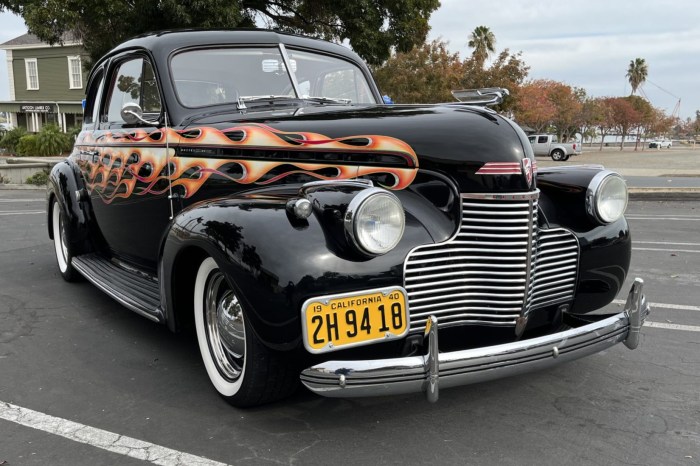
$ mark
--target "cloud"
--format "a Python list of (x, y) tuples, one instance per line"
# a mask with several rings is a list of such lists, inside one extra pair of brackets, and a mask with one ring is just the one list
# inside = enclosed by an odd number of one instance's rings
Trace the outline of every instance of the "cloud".
[[(472, 52), (466, 45), (469, 33), (478, 25), (488, 26), (496, 36), (498, 51), (505, 48), (523, 52), (523, 58), (530, 67), (530, 77), (553, 79), (584, 88), (592, 95), (626, 95), (631, 91), (625, 75), (630, 60), (639, 57), (646, 59), (649, 69), (649, 82), (643, 87), (652, 104), (671, 113), (678, 99), (668, 93), (682, 98), (681, 117), (694, 116), (695, 109), (700, 109), (700, 88), (697, 84), (697, 77), (700, 73), (700, 11), (696, 1), (679, 0), (674, 2), (617, 0), (556, 1), (534, 0), (527, 2), (512, 0), (487, 1), (483, 0), (442, 0), (442, 6), (432, 17), (430, 39), (440, 37), (450, 42), (450, 48), (466, 56)], [(662, 87), (665, 91), (658, 89), (652, 83)]]

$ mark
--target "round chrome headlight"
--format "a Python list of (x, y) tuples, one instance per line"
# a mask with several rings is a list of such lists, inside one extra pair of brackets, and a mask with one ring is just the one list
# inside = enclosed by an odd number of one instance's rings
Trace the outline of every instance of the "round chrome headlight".
[(398, 198), (393, 194), (383, 189), (377, 188), (369, 188), (358, 193), (349, 204), (344, 219), (345, 230), (352, 243), (365, 254), (374, 255), (380, 255), (388, 252), (396, 246), (402, 237), (405, 226), (405, 217), (403, 208)]
[(603, 171), (594, 176), (588, 187), (587, 194), (587, 208), (589, 215), (599, 222), (604, 224), (611, 223), (619, 219), (624, 213), (626, 209), (628, 200), (628, 195), (626, 183), (619, 174), (609, 171)]

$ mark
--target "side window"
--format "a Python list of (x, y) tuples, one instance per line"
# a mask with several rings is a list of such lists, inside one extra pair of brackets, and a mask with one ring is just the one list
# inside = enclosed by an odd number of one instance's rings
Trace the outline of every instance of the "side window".
[(121, 63), (115, 73), (111, 85), (109, 101), (107, 109), (106, 119), (108, 123), (125, 124), (121, 117), (121, 108), (128, 103), (135, 103), (139, 105), (145, 115), (150, 114), (151, 117), (160, 113), (161, 109), (161, 102), (153, 69), (150, 63), (142, 58), (136, 58)]
[(531, 144), (535, 143), (536, 137), (534, 136), (529, 136), (529, 141)]
[(538, 139), (538, 143), (547, 143), (548, 141), (548, 136), (539, 136)]
[(86, 129), (92, 129), (97, 122), (101, 97), (104, 85), (104, 74), (102, 70), (99, 70), (94, 76), (91, 81), (87, 92), (86, 101), (86, 105), (84, 109), (84, 124), (86, 125)]

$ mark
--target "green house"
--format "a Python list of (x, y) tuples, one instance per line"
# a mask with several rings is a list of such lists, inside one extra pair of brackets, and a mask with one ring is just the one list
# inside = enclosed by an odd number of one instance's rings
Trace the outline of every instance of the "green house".
[(79, 41), (70, 36), (65, 37), (62, 45), (50, 45), (42, 42), (34, 34), (24, 34), (0, 45), (6, 51), (7, 59), (10, 97), (10, 101), (0, 101), (0, 112), (6, 112), (9, 116), (8, 120), (12, 127), (23, 127), (30, 132), (38, 132), (45, 124), (56, 124), (65, 132), (73, 127), (82, 125), (83, 116), (82, 101), (84, 97), (87, 74), (84, 70), (83, 63), (87, 56)]

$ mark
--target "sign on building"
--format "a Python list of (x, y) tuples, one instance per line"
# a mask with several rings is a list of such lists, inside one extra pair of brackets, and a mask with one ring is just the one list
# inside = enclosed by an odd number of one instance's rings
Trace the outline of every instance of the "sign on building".
[(49, 104), (42, 104), (24, 104), (20, 105), (20, 112), (27, 113), (55, 113), (53, 105)]

